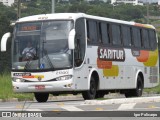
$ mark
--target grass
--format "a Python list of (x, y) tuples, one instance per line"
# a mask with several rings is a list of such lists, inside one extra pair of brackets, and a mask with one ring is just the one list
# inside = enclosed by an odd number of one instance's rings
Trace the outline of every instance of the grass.
[(96, 100), (107, 100), (109, 98), (96, 98)]
[(147, 94), (151, 93), (160, 94), (160, 83), (159, 85), (153, 88), (144, 89), (144, 93), (145, 92), (149, 93)]
[(1, 98), (4, 102), (5, 101), (12, 98), (18, 98), (19, 101), (24, 100), (33, 100), (33, 94), (27, 94), (29, 93), (24, 94), (18, 93), (14, 93), (12, 89), (12, 85), (10, 73), (6, 72), (4, 72), (4, 73), (0, 75), (0, 100)]

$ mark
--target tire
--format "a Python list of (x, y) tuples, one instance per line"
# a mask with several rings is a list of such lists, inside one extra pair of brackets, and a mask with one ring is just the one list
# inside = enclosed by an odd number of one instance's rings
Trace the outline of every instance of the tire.
[(136, 97), (141, 97), (143, 92), (144, 84), (143, 86), (142, 78), (139, 76), (138, 75), (137, 81), (137, 85), (136, 89), (133, 90), (133, 96)]
[(97, 87), (95, 79), (92, 77), (91, 78), (90, 85), (90, 89), (87, 91), (82, 92), (82, 95), (85, 100), (88, 100), (95, 99), (97, 90)]
[(39, 102), (47, 102), (49, 95), (49, 93), (34, 93), (35, 99)]
[(55, 96), (59, 96), (59, 93), (54, 93), (51, 95)]
[(98, 91), (96, 94), (95, 98), (104, 98), (105, 93), (102, 91)]
[(133, 97), (133, 95), (132, 90), (129, 90), (129, 91), (125, 93), (125, 97), (128, 98)]
[(139, 75), (137, 79), (137, 84), (136, 89), (130, 90), (129, 91), (125, 93), (125, 97), (127, 98), (132, 97), (138, 97), (142, 96), (144, 86), (142, 80), (142, 79)]

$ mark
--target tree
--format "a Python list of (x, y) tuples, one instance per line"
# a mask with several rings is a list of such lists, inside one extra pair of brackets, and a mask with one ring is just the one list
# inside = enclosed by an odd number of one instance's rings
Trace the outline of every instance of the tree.
[[(4, 33), (9, 32), (9, 31), (12, 32), (12, 27), (10, 26), (11, 20), (15, 20), (16, 18), (16, 13), (12, 8), (4, 6), (5, 5), (0, 4), (0, 38), (2, 37)], [(10, 55), (11, 49), (10, 51), (11, 45), (11, 40), (9, 43), (8, 41), (7, 48), (8, 49), (7, 52), (3, 53), (0, 53), (0, 72), (3, 72), (5, 70), (9, 70), (11, 67), (10, 68), (11, 64), (11, 53)]]

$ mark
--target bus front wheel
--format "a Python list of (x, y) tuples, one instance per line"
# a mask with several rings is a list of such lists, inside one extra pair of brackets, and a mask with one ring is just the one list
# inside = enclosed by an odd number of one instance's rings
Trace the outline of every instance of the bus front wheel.
[(82, 95), (85, 100), (87, 100), (94, 99), (96, 95), (97, 87), (96, 82), (94, 78), (95, 77), (91, 77), (90, 84), (90, 89), (87, 91), (82, 92)]
[(34, 93), (35, 99), (39, 102), (47, 102), (49, 95), (49, 93)]
[(95, 98), (104, 98), (105, 94), (105, 92), (101, 91), (97, 91)]

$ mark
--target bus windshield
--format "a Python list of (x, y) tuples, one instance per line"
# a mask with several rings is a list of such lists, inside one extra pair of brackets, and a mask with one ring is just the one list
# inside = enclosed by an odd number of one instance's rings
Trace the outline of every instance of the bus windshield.
[(73, 22), (68, 20), (64, 21), (65, 20), (61, 21), (60, 20), (58, 21), (52, 21), (34, 22), (18, 23), (15, 28), (14, 33), (14, 35), (12, 47), (12, 70), (48, 70), (59, 69), (68, 68), (72, 67), (72, 51), (68, 49), (68, 37), (69, 33), (73, 27)]

